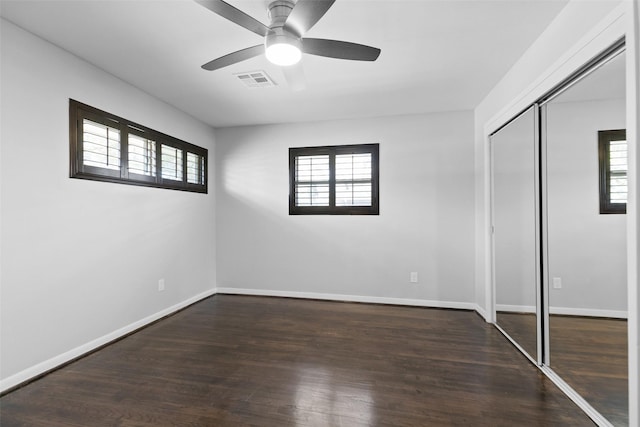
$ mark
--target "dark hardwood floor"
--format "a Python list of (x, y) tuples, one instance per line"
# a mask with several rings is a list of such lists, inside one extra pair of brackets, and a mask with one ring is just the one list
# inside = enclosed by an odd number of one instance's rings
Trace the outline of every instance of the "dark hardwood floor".
[(9, 394), (0, 399), (1, 426), (436, 426), (590, 426), (592, 422), (494, 328), (473, 312), (276, 298), (220, 295), (209, 298)]
[[(625, 426), (629, 425), (628, 414), (628, 371), (627, 348), (627, 320), (576, 316), (550, 315), (550, 366), (559, 375), (597, 410), (616, 426)], [(514, 339), (529, 342), (535, 339), (535, 318), (533, 314), (503, 313), (498, 316), (501, 325)]]

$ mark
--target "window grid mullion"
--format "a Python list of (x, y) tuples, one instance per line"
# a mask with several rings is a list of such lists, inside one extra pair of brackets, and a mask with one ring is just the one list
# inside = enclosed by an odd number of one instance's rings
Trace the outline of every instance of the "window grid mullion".
[(184, 186), (188, 185), (187, 168), (188, 163), (187, 152), (183, 147), (179, 147), (182, 152), (182, 185), (185, 185)]
[(128, 166), (128, 145), (129, 135), (128, 128), (119, 124), (118, 128), (120, 131), (120, 169), (121, 177), (125, 179), (129, 179)]
[(75, 119), (76, 132), (75, 133), (75, 141), (72, 141), (71, 157), (72, 166), (71, 171), (72, 175), (74, 171), (80, 171), (85, 172), (84, 161), (83, 137), (84, 129), (83, 125), (84, 117), (79, 110), (76, 110)]
[(335, 199), (336, 195), (336, 173), (335, 168), (336, 155), (335, 151), (329, 153), (329, 207), (335, 207), (336, 205)]
[(162, 140), (158, 139), (156, 141), (156, 181), (157, 183), (161, 183), (163, 182), (162, 175)]
[(201, 172), (202, 180), (201, 184), (204, 185), (207, 181), (208, 178), (207, 173), (207, 160), (203, 155), (201, 158), (201, 165), (202, 169)]

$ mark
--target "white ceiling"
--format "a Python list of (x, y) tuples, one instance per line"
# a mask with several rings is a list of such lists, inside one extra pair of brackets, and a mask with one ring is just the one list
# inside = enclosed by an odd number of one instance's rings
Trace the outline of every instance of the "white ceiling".
[[(6, 19), (215, 127), (379, 116), (473, 109), (508, 70), (566, 4), (566, 0), (338, 0), (307, 36), (349, 41), (381, 48), (382, 52), (377, 62), (346, 61), (303, 55), (306, 90), (293, 92), (287, 85), (281, 70), (261, 56), (212, 72), (202, 70), (200, 66), (212, 59), (263, 42), (259, 36), (220, 17), (190, 0), (1, 0), (0, 14)], [(263, 69), (279, 86), (269, 88), (246, 88), (233, 74)], [(268, 25), (265, 0), (227, 0), (233, 5)]]

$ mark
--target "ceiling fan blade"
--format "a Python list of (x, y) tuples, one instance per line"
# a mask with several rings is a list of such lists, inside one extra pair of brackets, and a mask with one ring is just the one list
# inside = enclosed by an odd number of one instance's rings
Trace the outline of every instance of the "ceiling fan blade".
[(254, 46), (241, 50), (237, 51), (213, 60), (201, 66), (204, 70), (212, 71), (218, 69), (246, 60), (264, 53), (264, 44), (259, 45)]
[(284, 28), (301, 36), (316, 24), (333, 4), (336, 0), (298, 0), (288, 17), (285, 23)]
[(341, 59), (365, 61), (375, 61), (381, 53), (380, 49), (364, 45), (348, 42), (324, 39), (305, 38), (302, 40), (303, 48), (303, 52), (314, 55)]
[(196, 2), (215, 13), (263, 37), (267, 35), (269, 28), (259, 21), (254, 18), (222, 0), (195, 0)]
[(306, 83), (303, 69), (301, 63), (290, 66), (282, 67), (283, 73), (287, 81), (288, 85), (292, 91), (301, 91), (306, 89)]

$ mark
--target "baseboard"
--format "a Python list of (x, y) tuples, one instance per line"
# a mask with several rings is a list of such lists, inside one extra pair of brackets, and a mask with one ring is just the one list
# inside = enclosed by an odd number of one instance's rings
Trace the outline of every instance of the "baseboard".
[(536, 306), (513, 305), (501, 304), (496, 304), (496, 312), (503, 312), (526, 313), (536, 313)]
[[(550, 307), (550, 314), (592, 317), (599, 317), (610, 318), (627, 319), (628, 315), (627, 311), (584, 308), (556, 307)], [(536, 309), (535, 306), (524, 306), (514, 305), (496, 304), (496, 311), (523, 313), (535, 313)]]
[(332, 294), (308, 292), (269, 290), (237, 288), (217, 287), (217, 294), (249, 295), (258, 296), (267, 296), (322, 300), (335, 301), (368, 303), (411, 306), (438, 308), (446, 308), (470, 310), (476, 310), (479, 308), (475, 303), (413, 299), (382, 297), (339, 294)]
[(98, 348), (116, 340), (164, 317), (174, 313), (192, 304), (210, 296), (216, 294), (216, 289), (211, 289), (160, 311), (112, 332), (66, 352), (35, 365), (8, 377), (4, 379), (0, 380), (0, 394), (6, 391), (28, 382), (42, 375), (82, 356)]
[(627, 319), (628, 315), (627, 311), (582, 308), (554, 307), (550, 307), (550, 314), (565, 315), (581, 316), (590, 317), (601, 317), (612, 318)]

